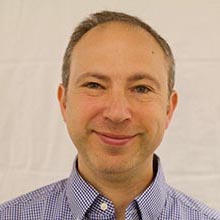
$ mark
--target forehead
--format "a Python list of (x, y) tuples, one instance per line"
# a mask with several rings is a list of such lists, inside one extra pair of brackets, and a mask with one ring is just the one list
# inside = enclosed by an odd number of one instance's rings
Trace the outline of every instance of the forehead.
[(71, 72), (74, 72), (75, 77), (76, 75), (82, 72), (91, 71), (96, 72), (109, 71), (120, 73), (127, 71), (141, 72), (145, 71), (149, 72), (148, 69), (156, 73), (163, 71), (166, 71), (166, 63), (164, 53), (162, 49), (155, 39), (145, 30), (139, 27), (125, 23), (113, 22), (109, 22), (98, 26), (92, 29), (85, 34), (75, 46), (71, 59)]
[(89, 47), (93, 45), (96, 46), (99, 44), (100, 47), (102, 42), (103, 43), (107, 46), (112, 42), (116, 43), (120, 43), (121, 46), (124, 41), (124, 44), (132, 44), (139, 43), (135, 45), (137, 49), (140, 45), (140, 47), (144, 47), (147, 51), (154, 50), (152, 49), (157, 50), (157, 53), (163, 53), (161, 46), (158, 43), (152, 35), (144, 29), (138, 26), (137, 26), (123, 22), (106, 22), (108, 23), (101, 24), (95, 27), (90, 30), (85, 34), (82, 37), (76, 44), (74, 49), (73, 50), (73, 55), (77, 49), (78, 50), (79, 47)]

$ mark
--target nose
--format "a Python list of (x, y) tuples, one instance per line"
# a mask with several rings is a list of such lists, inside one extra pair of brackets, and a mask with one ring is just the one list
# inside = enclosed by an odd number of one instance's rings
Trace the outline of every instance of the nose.
[(109, 100), (106, 100), (107, 105), (106, 106), (103, 114), (104, 118), (109, 120), (114, 123), (120, 123), (127, 120), (131, 119), (131, 113), (128, 101), (124, 94), (119, 93), (116, 92), (113, 96), (112, 94), (110, 98), (109, 96)]

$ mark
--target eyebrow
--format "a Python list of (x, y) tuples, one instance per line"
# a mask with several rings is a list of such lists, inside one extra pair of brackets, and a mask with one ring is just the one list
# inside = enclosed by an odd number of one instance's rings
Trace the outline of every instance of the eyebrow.
[(128, 78), (128, 81), (131, 82), (137, 81), (139, 80), (143, 80), (145, 79), (150, 81), (155, 84), (155, 85), (159, 90), (161, 87), (161, 86), (158, 80), (152, 76), (148, 73), (137, 73), (133, 75)]
[(85, 73), (81, 75), (80, 75), (76, 81), (76, 83), (78, 83), (82, 80), (89, 77), (93, 77), (104, 81), (107, 82), (111, 81), (110, 80), (110, 79), (109, 77), (99, 73), (91, 72), (87, 72)]
[[(146, 79), (147, 80), (148, 80), (155, 84), (155, 85), (159, 90), (161, 87), (161, 86), (157, 79), (152, 76), (148, 73), (135, 73), (135, 74), (129, 77), (128, 77), (127, 81), (129, 82), (133, 82)], [(95, 72), (87, 72), (81, 75), (80, 75), (76, 81), (77, 84), (82, 80), (89, 77), (93, 77), (106, 82), (110, 82), (111, 80), (108, 76)]]

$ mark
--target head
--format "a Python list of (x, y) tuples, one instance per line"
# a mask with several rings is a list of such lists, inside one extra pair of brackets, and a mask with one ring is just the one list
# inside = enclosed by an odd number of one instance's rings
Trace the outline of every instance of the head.
[(89, 17), (80, 23), (75, 29), (71, 37), (65, 52), (62, 69), (62, 82), (65, 88), (67, 88), (69, 80), (70, 73), (71, 55), (73, 50), (75, 46), (84, 35), (89, 31), (95, 27), (102, 24), (110, 22), (118, 22), (125, 23), (130, 25), (139, 27), (151, 34), (151, 35), (157, 42), (160, 46), (164, 53), (165, 58), (167, 61), (168, 86), (169, 91), (169, 95), (171, 94), (174, 86), (175, 80), (175, 63), (173, 55), (169, 45), (153, 28), (138, 18), (124, 13), (118, 12), (107, 11), (103, 11), (98, 13), (93, 14)]
[(177, 93), (173, 91), (174, 75), (174, 63), (172, 54), (166, 42), (152, 29), (138, 19), (121, 13), (109, 12), (102, 12), (93, 15), (78, 26), (72, 36), (64, 57), (63, 72), (63, 81), (58, 90), (58, 96), (63, 117), (66, 123), (69, 134), (78, 151), (78, 164), (80, 172), (86, 176), (94, 177), (94, 172), (105, 174), (113, 174), (132, 173), (136, 175), (139, 170), (142, 174), (144, 169), (151, 167), (152, 163), (153, 153), (160, 144), (165, 130), (168, 126), (177, 102)]

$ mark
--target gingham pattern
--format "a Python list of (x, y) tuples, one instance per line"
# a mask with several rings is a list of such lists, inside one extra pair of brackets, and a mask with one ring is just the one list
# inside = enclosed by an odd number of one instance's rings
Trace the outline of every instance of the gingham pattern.
[[(78, 174), (75, 162), (74, 164), (73, 170), (69, 178), (49, 185), (0, 205), (0, 220), (115, 220), (115, 216), (114, 207), (111, 201), (101, 195)], [(174, 189), (166, 184), (159, 159), (157, 156), (158, 170), (155, 178), (151, 185), (128, 206), (126, 210), (126, 220), (181, 220), (220, 220), (220, 213), (209, 208), (205, 205), (197, 201)]]

